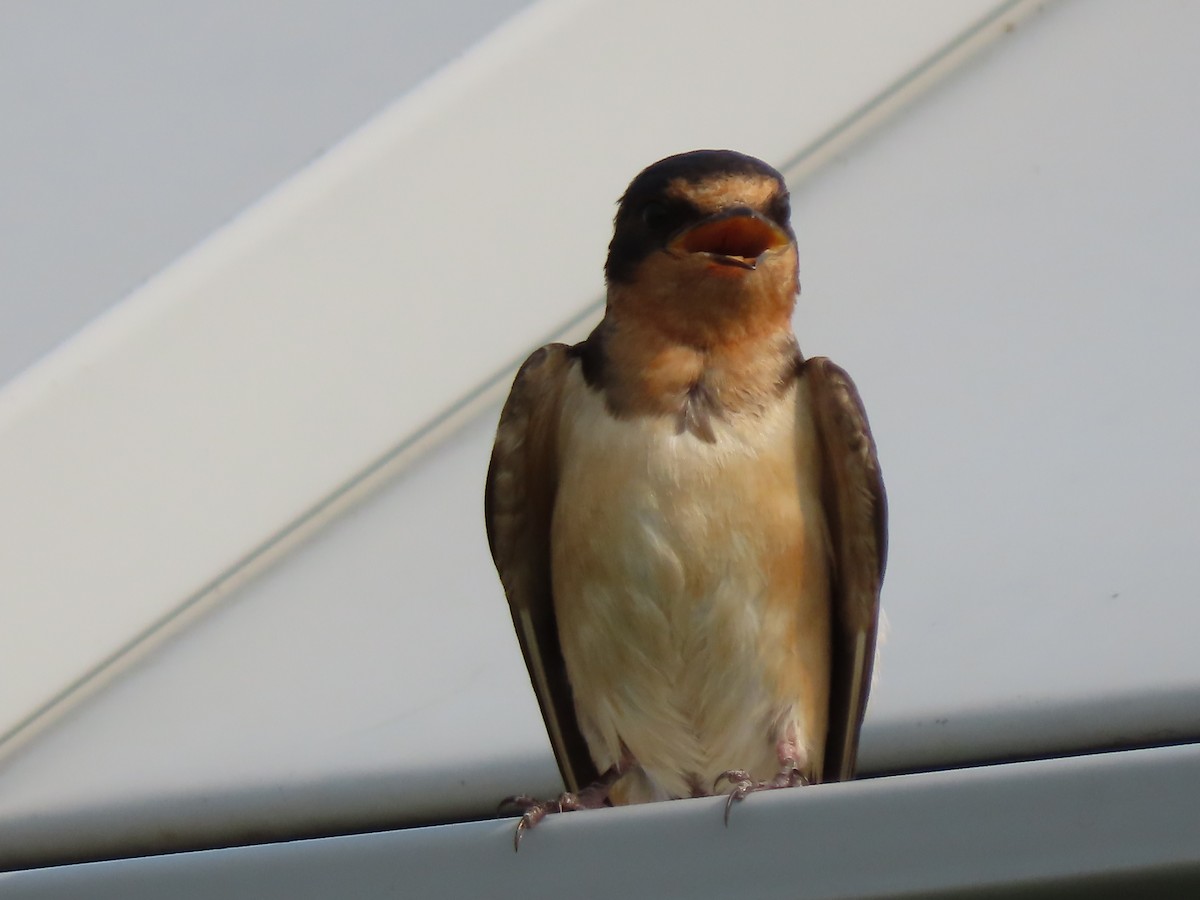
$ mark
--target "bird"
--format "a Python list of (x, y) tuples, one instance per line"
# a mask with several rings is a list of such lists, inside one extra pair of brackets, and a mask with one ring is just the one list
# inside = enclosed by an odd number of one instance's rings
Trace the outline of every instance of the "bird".
[(552, 812), (728, 793), (725, 808), (757, 791), (852, 778), (873, 666), (880, 594), (887, 554), (886, 497), (874, 441), (859, 393), (848, 374), (825, 357), (803, 358), (791, 324), (799, 289), (797, 247), (786, 180), (767, 162), (732, 150), (698, 150), (666, 157), (640, 171), (619, 199), (604, 270), (607, 289), (604, 317), (582, 343), (543, 345), (521, 365), (500, 417), (485, 485), (485, 519), (489, 545), (566, 791), (556, 799), (508, 798), (522, 813), (514, 841)]

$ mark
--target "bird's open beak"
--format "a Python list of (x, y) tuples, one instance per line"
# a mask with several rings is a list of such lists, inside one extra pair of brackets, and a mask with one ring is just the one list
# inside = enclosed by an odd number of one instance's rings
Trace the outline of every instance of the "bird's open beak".
[(747, 207), (737, 207), (706, 218), (676, 235), (667, 246), (672, 253), (700, 253), (706, 255), (713, 263), (752, 270), (756, 268), (759, 258), (768, 251), (791, 244), (791, 237), (782, 227)]

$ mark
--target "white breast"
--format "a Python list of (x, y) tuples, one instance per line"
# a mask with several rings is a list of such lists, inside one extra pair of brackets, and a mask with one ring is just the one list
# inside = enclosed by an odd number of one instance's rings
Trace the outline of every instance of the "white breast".
[(576, 369), (565, 388), (560, 439), (560, 481), (552, 532), (553, 585), (561, 640), (581, 724), (596, 762), (603, 772), (627, 746), (648, 777), (654, 796), (683, 796), (711, 789), (715, 775), (729, 768), (747, 768), (765, 779), (777, 769), (775, 743), (788, 727), (801, 732), (809, 752), (820, 757), (828, 686), (828, 593), (825, 526), (817, 496), (811, 421), (793, 391), (763, 416), (732, 421), (714, 419), (715, 443), (677, 432), (672, 417), (616, 419), (605, 409), (601, 393), (587, 388)]

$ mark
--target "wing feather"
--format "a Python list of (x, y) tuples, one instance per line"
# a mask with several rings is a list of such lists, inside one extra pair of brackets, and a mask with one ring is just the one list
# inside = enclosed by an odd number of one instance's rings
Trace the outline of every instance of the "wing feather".
[(552, 594), (550, 563), (550, 533), (558, 480), (557, 436), (563, 387), (569, 367), (575, 363), (566, 344), (549, 344), (534, 352), (520, 368), (500, 419), (485, 488), (485, 517), (490, 549), (509, 603), (516, 632), (559, 767), (568, 790), (577, 791), (596, 780), (596, 771), (578, 725), (560, 646)]
[(828, 736), (826, 746), (824, 780), (846, 780), (854, 776), (859, 734), (866, 708), (874, 658), (880, 591), (887, 559), (886, 497), (874, 442), (863, 405), (854, 384), (846, 372), (826, 358), (812, 358), (799, 367), (802, 381), (807, 387), (822, 454), (821, 494), (830, 534), (832, 556), (833, 652)]

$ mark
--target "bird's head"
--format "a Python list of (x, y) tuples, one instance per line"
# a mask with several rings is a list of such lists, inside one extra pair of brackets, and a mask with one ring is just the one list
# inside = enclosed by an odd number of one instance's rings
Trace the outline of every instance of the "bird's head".
[(684, 341), (708, 343), (757, 326), (788, 327), (798, 287), (796, 243), (790, 223), (789, 193), (782, 177), (774, 168), (755, 158), (729, 150), (700, 150), (668, 157), (646, 168), (634, 179), (620, 200), (605, 268), (610, 311), (643, 319), (649, 318)]

